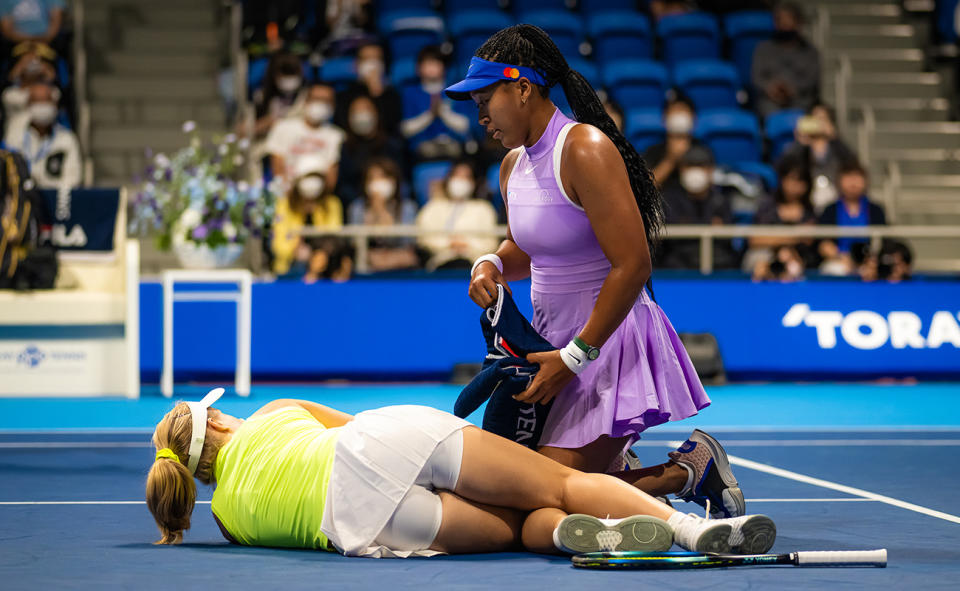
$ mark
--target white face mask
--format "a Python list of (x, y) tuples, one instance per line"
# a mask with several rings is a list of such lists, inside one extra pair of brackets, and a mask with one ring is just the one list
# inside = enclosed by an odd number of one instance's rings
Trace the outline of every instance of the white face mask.
[(301, 84), (301, 78), (297, 76), (282, 76), (277, 79), (277, 86), (279, 90), (287, 94), (290, 94), (298, 90)]
[(307, 103), (306, 103), (304, 111), (307, 120), (314, 124), (324, 123), (330, 120), (333, 114), (333, 107), (328, 103), (320, 101), (312, 101)]
[(39, 102), (28, 105), (28, 110), (30, 121), (38, 125), (45, 126), (50, 125), (55, 120), (57, 113), (57, 108), (53, 103), (45, 102)]
[(423, 90), (427, 93), (431, 95), (435, 95), (439, 94), (443, 91), (446, 86), (443, 80), (437, 80), (435, 81), (424, 81), (422, 85)]
[(447, 193), (450, 198), (457, 201), (465, 200), (473, 195), (475, 188), (475, 183), (469, 179), (461, 178), (451, 178), (447, 184)]
[(382, 74), (384, 69), (383, 62), (377, 59), (365, 59), (357, 62), (357, 74), (359, 78), (367, 78), (371, 76), (378, 76)]
[(366, 187), (368, 196), (374, 196), (386, 199), (392, 198), (396, 190), (396, 183), (393, 179), (387, 178), (371, 180)]
[(700, 167), (690, 167), (683, 170), (680, 175), (680, 180), (681, 184), (689, 193), (696, 194), (702, 193), (710, 187), (710, 178), (707, 169)]
[(375, 113), (367, 111), (358, 111), (350, 116), (349, 122), (351, 128), (355, 134), (362, 136), (369, 135), (374, 132), (377, 124), (377, 117)]
[(665, 127), (668, 134), (689, 134), (693, 128), (693, 117), (688, 113), (682, 113), (679, 112), (668, 115), (665, 121)]
[(324, 188), (324, 181), (322, 178), (315, 176), (307, 176), (298, 180), (297, 188), (300, 195), (306, 199), (315, 199), (320, 196)]

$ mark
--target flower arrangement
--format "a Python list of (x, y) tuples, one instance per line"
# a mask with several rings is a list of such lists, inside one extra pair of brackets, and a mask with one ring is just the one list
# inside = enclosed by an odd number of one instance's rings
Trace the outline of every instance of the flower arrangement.
[(273, 215), (274, 195), (262, 182), (247, 182), (247, 151), (249, 141), (230, 134), (214, 136), (210, 142), (203, 142), (193, 121), (183, 123), (183, 130), (189, 140), (188, 145), (170, 156), (160, 153), (155, 155), (147, 151), (148, 165), (141, 179), (135, 179), (136, 186), (131, 204), (130, 233), (139, 236), (154, 235), (158, 249), (179, 251), (185, 248), (212, 250), (227, 248), (238, 251), (249, 238), (259, 238)]

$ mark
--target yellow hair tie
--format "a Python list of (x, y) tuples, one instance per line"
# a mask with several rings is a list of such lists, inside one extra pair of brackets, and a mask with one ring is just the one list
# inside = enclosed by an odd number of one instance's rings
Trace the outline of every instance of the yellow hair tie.
[(161, 458), (166, 458), (171, 459), (180, 464), (180, 458), (169, 448), (163, 448), (158, 451), (155, 458), (157, 461)]

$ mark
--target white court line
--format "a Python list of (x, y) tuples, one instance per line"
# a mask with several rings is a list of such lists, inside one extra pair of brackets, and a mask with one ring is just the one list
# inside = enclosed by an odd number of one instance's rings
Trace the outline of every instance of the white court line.
[[(780, 440), (748, 439), (724, 439), (722, 443), (724, 447), (739, 446), (770, 447), (857, 446), (960, 446), (960, 439), (784, 439)], [(656, 440), (642, 440), (634, 443), (634, 446), (651, 447), (660, 447), (666, 444), (681, 443), (672, 441)]]
[(809, 476), (731, 455), (727, 455), (730, 463), (736, 465), (792, 480), (865, 498), (955, 523), (960, 524), (960, 517), (869, 491)]
[[(146, 501), (0, 501), (0, 506), (9, 506), (14, 505), (18, 506), (27, 505), (145, 505)], [(212, 501), (196, 501), (196, 504), (210, 504)]]
[(26, 449), (69, 448), (141, 448), (152, 447), (153, 443), (149, 441), (141, 442), (131, 442), (126, 442), (0, 442), (0, 449)]
[(876, 502), (876, 499), (862, 498), (852, 498), (848, 497), (840, 498), (786, 498), (780, 499), (768, 498), (752, 498), (748, 497), (747, 500), (751, 503), (763, 503), (786, 502), (796, 503), (797, 502)]

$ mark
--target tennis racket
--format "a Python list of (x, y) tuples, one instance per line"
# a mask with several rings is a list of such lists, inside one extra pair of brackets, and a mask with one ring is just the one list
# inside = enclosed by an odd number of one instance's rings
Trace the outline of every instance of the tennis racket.
[(885, 549), (863, 551), (804, 551), (785, 554), (740, 555), (692, 552), (593, 552), (573, 556), (572, 561), (574, 566), (578, 568), (640, 570), (687, 569), (718, 568), (740, 566), (775, 565), (789, 565), (805, 567), (886, 567), (887, 553)]

